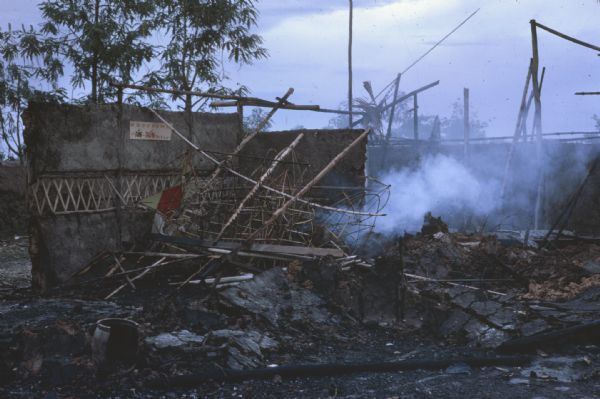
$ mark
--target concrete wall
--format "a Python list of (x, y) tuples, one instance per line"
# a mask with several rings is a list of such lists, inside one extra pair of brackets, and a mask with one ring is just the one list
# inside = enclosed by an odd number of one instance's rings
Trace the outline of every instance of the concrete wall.
[[(125, 105), (121, 109), (116, 105), (60, 105), (32, 103), (24, 115), (25, 139), (29, 164), (32, 218), (31, 227), (32, 242), (31, 247), (33, 286), (41, 289), (67, 280), (71, 275), (82, 268), (99, 252), (116, 250), (142, 242), (151, 229), (152, 214), (123, 205), (115, 190), (132, 201), (141, 196), (161, 191), (162, 187), (171, 185), (181, 172), (183, 155), (190, 148), (174, 134), (170, 141), (133, 140), (129, 138), (129, 121), (160, 122), (148, 109)], [(179, 131), (187, 135), (194, 142), (209, 151), (231, 152), (239, 142), (241, 126), (238, 114), (193, 113), (191, 130), (182, 112), (160, 112)], [(206, 173), (212, 169), (212, 164), (196, 155), (193, 162), (199, 174)]]
[[(129, 121), (160, 122), (148, 109), (126, 105), (120, 108), (116, 105), (59, 105), (32, 103), (25, 114), (24, 120), (30, 180), (28, 185), (31, 213), (31, 247), (33, 286), (42, 289), (65, 281), (88, 264), (101, 251), (114, 251), (144, 244), (151, 228), (153, 213), (134, 208), (136, 201), (179, 183), (183, 157), (189, 147), (174, 133), (170, 141), (131, 140), (129, 134)], [(183, 113), (160, 112), (174, 127), (203, 149), (215, 153), (217, 159), (233, 151), (243, 136), (238, 114), (194, 113), (191, 129)], [(359, 130), (322, 131), (304, 129), (305, 136), (296, 148), (293, 159), (305, 166), (305, 182), (312, 178), (332, 159), (363, 132)], [(233, 157), (232, 166), (247, 175), (262, 165), (268, 165), (273, 157), (296, 137), (300, 131), (262, 133), (250, 142), (240, 157)], [(366, 146), (364, 141), (352, 151), (319, 185), (363, 186)], [(193, 156), (193, 164), (199, 176), (207, 174), (215, 167), (201, 156)], [(282, 165), (279, 171), (290, 166)]]
[[(239, 161), (241, 170), (252, 171), (261, 165), (265, 168), (269, 166), (276, 154), (289, 145), (301, 132), (305, 134), (294, 150), (294, 157), (290, 156), (285, 161), (290, 161), (294, 159), (306, 168), (306, 180), (313, 177), (321, 171), (336, 155), (342, 151), (364, 131), (360, 129), (348, 130), (304, 130), (266, 132), (260, 134), (246, 146)], [(365, 140), (354, 148), (338, 163), (334, 169), (319, 182), (318, 186), (364, 187), (365, 181), (366, 147), (368, 141)], [(334, 203), (336, 195), (332, 190), (316, 190), (311, 190), (311, 196), (322, 198), (329, 197)], [(289, 164), (285, 163), (278, 167), (279, 171), (291, 168)]]
[(16, 235), (26, 235), (28, 230), (29, 216), (26, 204), (26, 168), (17, 161), (5, 161), (0, 163), (0, 239), (5, 238), (10, 238)]
[[(129, 121), (160, 122), (149, 110), (124, 104), (121, 119), (118, 105), (84, 106), (31, 103), (26, 113), (25, 118), (26, 129), (25, 134), (32, 178), (42, 174), (116, 170), (145, 171), (175, 169), (178, 165), (173, 165), (189, 147), (184, 142), (174, 135), (170, 141), (129, 140)], [(193, 132), (191, 136), (183, 112), (160, 112), (179, 132), (187, 135), (196, 144), (205, 150), (218, 151), (226, 151), (235, 147), (241, 133), (238, 114), (194, 113), (192, 118)], [(201, 170), (211, 170), (211, 163), (201, 157), (194, 157), (195, 166)]]
[[(544, 169), (542, 206), (543, 228), (550, 226), (587, 173), (587, 168), (594, 158), (600, 154), (600, 144), (567, 143), (556, 140), (545, 140), (543, 147), (543, 160)], [(538, 174), (535, 143), (530, 142), (517, 144), (510, 170), (506, 195), (505, 212), (493, 214), (488, 222), (488, 228), (501, 224), (506, 228), (525, 229), (531, 226), (533, 206), (537, 190)], [(439, 144), (422, 142), (416, 145), (398, 146), (368, 146), (368, 173), (375, 176), (385, 176), (389, 171), (416, 167), (422, 159), (437, 154), (442, 154), (464, 162), (464, 148), (462, 144)], [(486, 143), (484, 144), (471, 144), (469, 160), (467, 166), (473, 175), (480, 181), (492, 180), (501, 181), (503, 177), (510, 143)], [(584, 233), (600, 234), (600, 169), (590, 179), (571, 218), (568, 228)], [(458, 226), (464, 219), (464, 215), (440, 215)]]

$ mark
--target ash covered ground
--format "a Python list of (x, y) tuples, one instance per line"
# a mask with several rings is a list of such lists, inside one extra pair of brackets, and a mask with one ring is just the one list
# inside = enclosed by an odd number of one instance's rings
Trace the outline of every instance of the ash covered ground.
[[(332, 260), (292, 261), (286, 268), (274, 267), (255, 274), (253, 278), (231, 286), (191, 284), (179, 290), (170, 284), (188, 276), (193, 260), (156, 273), (107, 301), (102, 299), (121, 283), (107, 279), (88, 285), (86, 280), (39, 295), (26, 287), (28, 260), (22, 240), (2, 243), (3, 286), (0, 307), (1, 396), (13, 398), (112, 397), (215, 397), (286, 397), (303, 398), (326, 397), (358, 398), (369, 397), (597, 397), (600, 393), (600, 348), (599, 344), (600, 248), (594, 241), (563, 240), (544, 250), (524, 246), (519, 240), (498, 236), (449, 233), (434, 226), (416, 235), (387, 241), (374, 237), (381, 250), (371, 259), (373, 267), (358, 266), (344, 267)], [(92, 349), (97, 320), (106, 318), (126, 318), (139, 324), (138, 350), (132, 358), (99, 361)], [(305, 370), (289, 376), (285, 370), (258, 378), (232, 377), (229, 370), (260, 370), (275, 366), (317, 365), (330, 364), (332, 368), (307, 378)], [(345, 373), (340, 367), (351, 364), (376, 368), (383, 363), (414, 365), (415, 361), (426, 368), (377, 372)], [(473, 359), (492, 359), (492, 365), (477, 366)]]

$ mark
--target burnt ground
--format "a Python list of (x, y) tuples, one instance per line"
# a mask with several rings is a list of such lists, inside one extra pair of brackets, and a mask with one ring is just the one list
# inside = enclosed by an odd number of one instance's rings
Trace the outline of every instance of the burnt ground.
[(16, 234), (22, 236), (28, 234), (29, 216), (29, 212), (26, 199), (26, 168), (15, 162), (8, 161), (0, 162), (0, 240), (11, 240)]
[(27, 237), (16, 236), (0, 242), (0, 290), (10, 290), (16, 288), (26, 288), (30, 286), (31, 278), (31, 262), (29, 258), (28, 248), (29, 244)]
[[(407, 242), (402, 256), (406, 272), (449, 280), (476, 275), (490, 280), (513, 273), (509, 281), (482, 283), (479, 287), (511, 293), (508, 298), (496, 298), (487, 291), (469, 298), (455, 286), (409, 282), (403, 322), (395, 323), (390, 304), (395, 298), (388, 290), (389, 266), (399, 262), (392, 244), (373, 270), (330, 270), (326, 263), (269, 270), (247, 282), (213, 291), (202, 286), (190, 286), (175, 293), (168, 281), (179, 281), (189, 271), (159, 273), (108, 301), (100, 299), (116, 287), (106, 282), (37, 294), (26, 289), (2, 290), (0, 309), (0, 397), (13, 398), (155, 398), (247, 398), (366, 398), (478, 397), (501, 398), (591, 398), (600, 396), (600, 349), (597, 329), (590, 335), (575, 335), (526, 350), (532, 361), (522, 366), (470, 367), (458, 361), (442, 369), (379, 373), (363, 373), (313, 378), (284, 378), (216, 383), (198, 376), (198, 386), (186, 388), (171, 385), (169, 376), (208, 372), (221, 368), (251, 369), (274, 364), (281, 365), (453, 359), (504, 354), (499, 348), (504, 341), (597, 320), (600, 292), (591, 271), (600, 251), (592, 244), (577, 244), (564, 249), (542, 251), (504, 246), (491, 238), (438, 235), (416, 238)], [(134, 320), (140, 324), (140, 351), (130, 363), (95, 364), (90, 348), (96, 320), (108, 317), (122, 317)], [(2, 283), (22, 288), (29, 266), (24, 242), (14, 241), (1, 247)], [(526, 285), (519, 279), (529, 275)]]

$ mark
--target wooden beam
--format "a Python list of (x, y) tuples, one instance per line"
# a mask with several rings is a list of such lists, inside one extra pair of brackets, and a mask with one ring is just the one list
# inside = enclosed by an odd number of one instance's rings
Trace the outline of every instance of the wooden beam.
[[(247, 251), (285, 255), (321, 256), (332, 256), (338, 258), (345, 256), (342, 250), (335, 248), (322, 248), (271, 244), (257, 243), (253, 243), (250, 247), (246, 249)], [(234, 250), (239, 247), (239, 243), (227, 241), (223, 241), (215, 243), (210, 240), (202, 240), (189, 237), (177, 237), (158, 234), (152, 234), (150, 238), (156, 241), (178, 244), (189, 247), (212, 248), (227, 250)]]
[(129, 89), (139, 90), (149, 92), (169, 94), (184, 96), (194, 96), (211, 98), (232, 100), (251, 99), (246, 97), (231, 95), (227, 95), (197, 91), (190, 91), (174, 89), (169, 89), (156, 87), (152, 87), (139, 85), (129, 84), (114, 82), (109, 83), (110, 86), (122, 89), (124, 88)]
[[(214, 101), (209, 105), (214, 108), (225, 107), (240, 107), (247, 106), (267, 108), (273, 108), (278, 104), (275, 102), (263, 100), (258, 101), (250, 99), (246, 100), (228, 101)], [(298, 110), (320, 111), (320, 105), (298, 105), (287, 102), (278, 107), (281, 109)]]
[(393, 106), (402, 102), (412, 97), (417, 94), (427, 90), (438, 85), (439, 85), (440, 81), (439, 80), (429, 84), (412, 91), (399, 98), (395, 101), (389, 104), (382, 108), (381, 112), (383, 112), (387, 110)]
[[(238, 105), (255, 107), (270, 108), (274, 107), (277, 103), (264, 100), (257, 101), (252, 99), (248, 100), (230, 101), (216, 101), (211, 103), (210, 106), (215, 108), (222, 107), (237, 107)], [(348, 115), (349, 111), (322, 108), (318, 105), (298, 105), (290, 103), (285, 103), (279, 107), (280, 109), (318, 112), (323, 113), (331, 113), (335, 114)], [(365, 115), (365, 113), (360, 111), (353, 111), (353, 115)], [(355, 121), (352, 126), (356, 125)]]
[(535, 25), (540, 28), (559, 37), (566, 40), (582, 46), (600, 52), (600, 47), (591, 44), (578, 39), (555, 30), (539, 23), (534, 20), (532, 20)]

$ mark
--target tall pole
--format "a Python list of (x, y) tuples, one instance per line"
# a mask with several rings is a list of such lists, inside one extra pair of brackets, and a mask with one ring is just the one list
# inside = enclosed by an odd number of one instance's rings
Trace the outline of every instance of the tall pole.
[(536, 20), (530, 20), (531, 27), (532, 47), (532, 61), (531, 68), (533, 92), (535, 105), (534, 122), (534, 127), (535, 131), (531, 133), (536, 135), (536, 157), (538, 173), (536, 196), (534, 212), (534, 229), (539, 229), (540, 225), (541, 209), (541, 202), (543, 175), (542, 130), (541, 107), (541, 101), (539, 79), (539, 58), (537, 32)]
[(353, 99), (352, 90), (352, 39), (353, 17), (353, 0), (349, 0), (349, 30), (348, 53), (348, 92), (349, 128), (350, 129), (352, 128), (353, 120), (353, 116), (352, 97)]
[(469, 153), (470, 124), (469, 119), (469, 89), (464, 87), (463, 92), (463, 98), (464, 102), (463, 106), (464, 116), (463, 114), (464, 132), (464, 157), (465, 163), (468, 161)]
[(413, 97), (413, 125), (414, 139), (417, 140), (419, 139), (418, 117), (418, 104), (417, 95), (416, 93)]
[(401, 79), (401, 75), (399, 72), (396, 79), (393, 98), (392, 105), (388, 122), (388, 126), (387, 130), (386, 139), (389, 143), (389, 141), (391, 137), (391, 131), (395, 110), (396, 102), (398, 94), (400, 79)]

